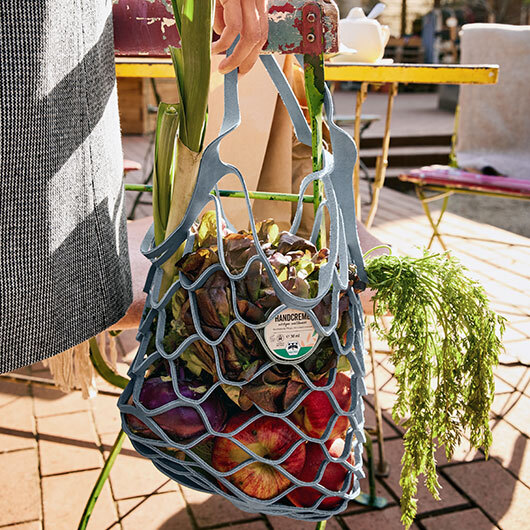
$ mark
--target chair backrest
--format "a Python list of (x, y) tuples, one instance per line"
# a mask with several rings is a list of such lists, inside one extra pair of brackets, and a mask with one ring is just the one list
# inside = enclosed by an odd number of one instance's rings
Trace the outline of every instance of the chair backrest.
[(487, 166), (491, 166), (501, 174), (521, 178), (530, 178), (530, 121), (528, 117), (530, 107), (530, 26), (518, 26), (498, 24), (469, 24), (463, 26), (461, 36), (461, 62), (469, 64), (497, 63), (499, 67), (499, 81), (496, 85), (486, 86), (462, 85), (459, 99), (460, 115), (458, 132), (457, 159), (459, 167), (472, 167), (481, 170)]

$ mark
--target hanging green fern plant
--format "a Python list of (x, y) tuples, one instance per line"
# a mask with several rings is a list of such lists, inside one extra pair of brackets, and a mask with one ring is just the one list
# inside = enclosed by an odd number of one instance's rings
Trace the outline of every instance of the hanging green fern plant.
[[(400, 483), (402, 490), (402, 522), (409, 528), (416, 514), (416, 494), (419, 475), (425, 475), (425, 483), (434, 498), (439, 499), (439, 486), (434, 456), (437, 448), (443, 446), (449, 460), (465, 434), (469, 433), (471, 445), (476, 448), (483, 447), (487, 455), (491, 442), (489, 414), (494, 395), (493, 367), (497, 364), (506, 320), (491, 310), (483, 288), (467, 276), (467, 269), (455, 258), (447, 254), (431, 254), (425, 251), (423, 257), (417, 258), (383, 255), (368, 260), (366, 266), (369, 287), (373, 289), (374, 327), (380, 337), (388, 342), (393, 351), (391, 358), (398, 386), (397, 398), (392, 411), (393, 419), (405, 428), (404, 445)], [(381, 325), (381, 318), (389, 314), (393, 316), (388, 329)]]

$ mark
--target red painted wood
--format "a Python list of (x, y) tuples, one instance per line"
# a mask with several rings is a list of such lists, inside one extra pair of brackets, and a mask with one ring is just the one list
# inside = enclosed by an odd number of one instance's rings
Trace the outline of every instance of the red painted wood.
[(159, 0), (152, 1), (140, 0), (118, 0), (113, 6), (114, 33), (115, 55), (130, 56), (147, 55), (152, 57), (168, 55), (167, 49), (169, 45), (180, 47), (180, 40), (172, 12), (169, 7), (170, 0), (163, 1)]
[[(338, 10), (330, 0), (269, 0), (269, 40), (264, 47), (264, 52), (275, 53), (302, 53), (319, 54), (323, 52), (330, 53), (338, 51)], [(132, 56), (167, 57), (169, 45), (180, 47), (180, 40), (170, 6), (170, 0), (116, 0), (113, 6), (114, 34), (115, 54), (119, 56)], [(314, 24), (308, 23), (306, 16), (310, 11), (318, 14), (321, 21), (317, 28), (308, 29)], [(314, 41), (310, 42), (305, 38), (310, 31), (315, 35)]]
[(459, 189), (467, 189), (477, 191), (503, 193), (525, 197), (530, 197), (530, 179), (524, 179), (498, 176), (494, 176), (472, 173), (462, 170), (445, 166), (427, 166), (422, 168), (414, 170), (407, 174), (403, 174), (399, 176), (399, 180), (421, 184), (445, 187)]

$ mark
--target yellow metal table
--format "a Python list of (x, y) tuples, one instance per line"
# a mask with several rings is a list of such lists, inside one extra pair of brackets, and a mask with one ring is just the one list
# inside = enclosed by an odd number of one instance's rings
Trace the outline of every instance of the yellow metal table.
[[(385, 126), (381, 156), (377, 158), (372, 201), (369, 213), (364, 224), (369, 228), (373, 222), (377, 209), (379, 194), (385, 179), (390, 141), (390, 126), (394, 100), (399, 83), (454, 84), (496, 84), (498, 77), (499, 66), (495, 65), (461, 65), (389, 64), (326, 63), (325, 77), (329, 81), (350, 81), (361, 82), (361, 86), (357, 96), (357, 101), (355, 113), (354, 134), (355, 143), (359, 146), (362, 103), (366, 98), (369, 83), (375, 84), (390, 83)], [(354, 186), (357, 217), (361, 217), (359, 162), (359, 157), (354, 170)]]
[[(361, 83), (361, 87), (357, 95), (357, 102), (355, 114), (354, 136), (357, 146), (359, 142), (362, 105), (366, 97), (369, 84), (391, 84), (389, 91), (384, 136), (381, 156), (377, 159), (375, 180), (373, 186), (373, 198), (369, 213), (365, 223), (367, 227), (371, 226), (376, 213), (380, 190), (384, 184), (388, 159), (390, 140), (390, 126), (394, 100), (399, 83), (432, 84), (496, 84), (498, 77), (499, 66), (495, 65), (458, 65), (396, 64), (379, 64), (337, 63), (327, 62), (325, 69), (325, 77), (327, 81), (352, 81)], [(174, 78), (174, 71), (170, 58), (132, 57), (116, 57), (116, 73), (118, 77)], [(358, 159), (353, 175), (357, 215), (360, 219), (361, 208), (359, 178), (359, 164)]]

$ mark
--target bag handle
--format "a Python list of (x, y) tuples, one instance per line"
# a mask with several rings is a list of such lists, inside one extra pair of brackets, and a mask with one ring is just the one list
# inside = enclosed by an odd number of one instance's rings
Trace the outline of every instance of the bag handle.
[(204, 150), (199, 167), (196, 184), (191, 199), (181, 223), (165, 240), (156, 247), (152, 247), (152, 238), (149, 231), (141, 246), (142, 253), (155, 264), (164, 262), (180, 247), (187, 237), (188, 232), (203, 208), (212, 198), (210, 193), (220, 179), (226, 175), (233, 172), (235, 168), (221, 161), (219, 150), (222, 139), (239, 126), (241, 120), (238, 97), (238, 88), (237, 69), (224, 76), (224, 116), (219, 136), (210, 143)]
[[(225, 175), (232, 173), (240, 176), (239, 170), (232, 165), (224, 162), (220, 159), (220, 142), (239, 125), (241, 120), (238, 96), (238, 84), (237, 69), (225, 75), (224, 82), (224, 117), (219, 136), (205, 148), (199, 167), (197, 182), (190, 203), (180, 224), (166, 240), (156, 247), (152, 247), (152, 236), (149, 231), (141, 247), (142, 252), (154, 263), (164, 262), (177, 250), (187, 237), (190, 228), (204, 207), (212, 198), (210, 193)], [(357, 149), (351, 137), (333, 122), (333, 105), (330, 90), (326, 87), (324, 98), (324, 103), (333, 150), (333, 162), (330, 177), (339, 206), (339, 215), (344, 216), (344, 212), (351, 212), (351, 219), (343, 219), (342, 225), (345, 231), (349, 254), (357, 268), (357, 273), (362, 280), (366, 280), (361, 250), (357, 233), (352, 181), (353, 169), (357, 155)], [(283, 72), (272, 55), (262, 55), (260, 58), (276, 88), (290, 116), (297, 139), (306, 145), (311, 146), (311, 131), (294, 94)], [(335, 240), (337, 234), (330, 234)]]
[[(349, 134), (335, 124), (333, 120), (334, 111), (333, 102), (329, 88), (325, 85), (324, 105), (333, 151), (334, 166), (330, 175), (339, 205), (340, 214), (344, 217), (344, 212), (351, 212), (351, 218), (342, 219), (346, 235), (346, 239), (351, 260), (356, 264), (358, 277), (366, 282), (366, 276), (362, 254), (358, 237), (354, 196), (352, 182), (354, 167), (358, 154), (355, 143)], [(275, 59), (272, 55), (265, 55), (260, 57), (276, 87), (289, 114), (298, 140), (306, 145), (311, 146), (311, 131), (303, 114), (292, 89)], [(303, 56), (297, 55), (297, 59), (303, 66)]]

